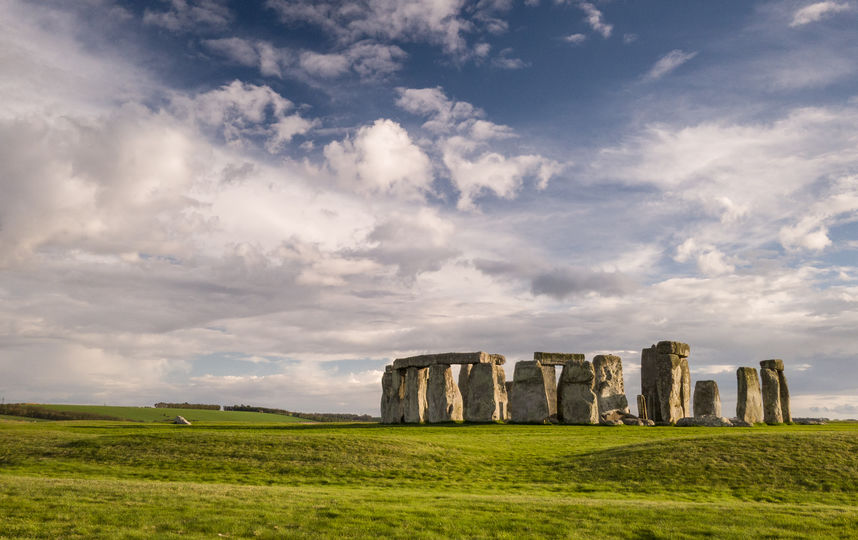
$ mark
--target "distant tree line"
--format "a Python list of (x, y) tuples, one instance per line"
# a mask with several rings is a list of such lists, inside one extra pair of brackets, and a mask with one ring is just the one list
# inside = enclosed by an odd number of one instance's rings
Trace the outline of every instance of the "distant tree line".
[(241, 404), (243, 405), (224, 406), (224, 411), (236, 411), (255, 412), (284, 415), (320, 422), (376, 422), (380, 421), (380, 417), (376, 417), (366, 414), (361, 415), (348, 413), (307, 413), (274, 408), (260, 407)]
[(214, 404), (194, 404), (186, 402), (182, 403), (174, 403), (161, 402), (153, 404), (155, 408), (165, 408), (188, 409), (215, 410), (220, 410), (222, 406)]
[(61, 411), (49, 409), (38, 405), (23, 403), (11, 403), (9, 404), (0, 404), (0, 414), (5, 415), (50, 420), (123, 420), (118, 417), (87, 412), (69, 411)]

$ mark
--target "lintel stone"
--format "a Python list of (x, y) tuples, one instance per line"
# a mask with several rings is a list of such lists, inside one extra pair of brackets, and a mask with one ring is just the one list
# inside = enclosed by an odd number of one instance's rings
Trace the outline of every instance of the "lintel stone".
[(501, 365), (505, 364), (505, 356), (498, 354), (492, 354), (481, 351), (476, 352), (460, 353), (453, 352), (449, 353), (429, 354), (396, 359), (393, 364), (394, 369), (403, 369), (411, 367), (415, 367), (422, 368), (437, 364), (471, 364), (490, 363)]
[(770, 369), (778, 371), (784, 371), (784, 363), (782, 359), (770, 359), (768, 360), (764, 360), (760, 362), (761, 369)]
[(585, 359), (585, 355), (581, 353), (565, 353), (543, 352), (534, 352), (533, 356), (533, 360), (537, 361), (544, 366), (564, 366), (568, 361), (583, 362)]
[(688, 344), (680, 342), (670, 341), (659, 341), (656, 346), (657, 352), (660, 354), (670, 354), (682, 357), (688, 357), (690, 353), (690, 348)]

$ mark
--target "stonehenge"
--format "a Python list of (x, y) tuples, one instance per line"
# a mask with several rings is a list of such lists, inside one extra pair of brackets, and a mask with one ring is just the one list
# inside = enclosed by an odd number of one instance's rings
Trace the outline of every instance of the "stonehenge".
[[(641, 352), (641, 394), (636, 396), (637, 416), (630, 412), (624, 384), (622, 360), (619, 355), (597, 354), (588, 362), (582, 353), (533, 352), (533, 359), (515, 362), (512, 380), (506, 380), (504, 355), (482, 352), (428, 354), (395, 359), (382, 373), (381, 423), (504, 422), (530, 424), (672, 425), (681, 426), (751, 426), (762, 422), (773, 424), (792, 422), (788, 388), (782, 359), (761, 360), (759, 376), (754, 367), (738, 367), (736, 417), (729, 420), (721, 416), (721, 400), (717, 381), (697, 380), (692, 397), (688, 344), (677, 341), (659, 341)], [(459, 365), (458, 383), (454, 379), (452, 365)], [(555, 366), (563, 366), (558, 380)]]

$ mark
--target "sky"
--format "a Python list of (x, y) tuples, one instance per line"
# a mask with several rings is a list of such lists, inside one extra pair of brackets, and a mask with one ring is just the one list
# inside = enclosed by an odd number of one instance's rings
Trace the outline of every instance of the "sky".
[(180, 401), (268, 406), (300, 411), (378, 413), (383, 368), (395, 358), (430, 352), (482, 350), (507, 356), (506, 374), (537, 350), (621, 355), (629, 401), (640, 391), (640, 350), (664, 339), (690, 343), (692, 381), (714, 379), (719, 383), (725, 416), (734, 416), (737, 367), (784, 358), (794, 416), (858, 417), (858, 2), (851, 0), (761, 2), (510, 0), (151, 0), (0, 0), (0, 397), (3, 401), (135, 405)]

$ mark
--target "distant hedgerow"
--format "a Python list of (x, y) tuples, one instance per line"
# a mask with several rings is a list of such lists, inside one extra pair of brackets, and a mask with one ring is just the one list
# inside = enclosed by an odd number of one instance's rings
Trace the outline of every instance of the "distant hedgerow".
[(220, 410), (222, 406), (213, 404), (195, 404), (186, 402), (182, 403), (172, 403), (161, 402), (153, 404), (155, 408), (165, 408), (188, 409), (215, 410)]
[(242, 405), (224, 406), (224, 411), (235, 411), (254, 412), (285, 415), (320, 422), (379, 422), (380, 418), (365, 414), (361, 415), (349, 413), (308, 413), (292, 411), (281, 409), (246, 405)]

